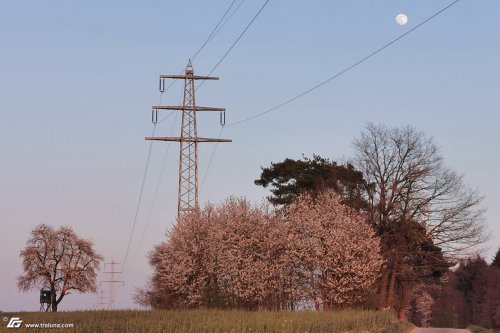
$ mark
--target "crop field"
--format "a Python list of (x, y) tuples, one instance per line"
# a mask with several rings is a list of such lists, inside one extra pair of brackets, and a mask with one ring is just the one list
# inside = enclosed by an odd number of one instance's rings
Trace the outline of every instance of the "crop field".
[[(396, 333), (398, 325), (396, 317), (390, 312), (350, 310), (331, 312), (315, 312), (309, 311), (289, 312), (201, 310), (169, 311), (91, 311), (44, 313), (33, 312), (17, 313), (2, 313), (3, 321), (0, 332), (36, 332), (121, 333), (172, 332), (193, 333), (212, 332), (223, 333), (227, 332), (263, 333), (283, 332), (302, 333), (345, 332), (387, 332)], [(5, 328), (13, 316), (22, 322), (17, 329)]]

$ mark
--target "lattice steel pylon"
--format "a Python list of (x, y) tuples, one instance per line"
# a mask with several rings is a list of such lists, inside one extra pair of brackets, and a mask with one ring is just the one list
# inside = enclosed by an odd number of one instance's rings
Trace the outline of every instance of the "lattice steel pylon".
[(105, 267), (107, 266), (106, 265), (110, 265), (111, 269), (110, 271), (106, 271), (102, 273), (109, 274), (109, 279), (104, 281), (100, 281), (100, 284), (107, 283), (109, 288), (108, 297), (108, 308), (112, 308), (114, 304), (115, 298), (115, 294), (116, 290), (115, 288), (115, 284), (120, 283), (124, 286), (124, 281), (122, 280), (117, 280), (116, 278), (116, 274), (121, 274), (124, 272), (115, 270), (115, 266), (122, 264), (120, 263), (114, 262), (114, 260), (110, 261), (112, 262), (106, 263), (105, 263)]
[(182, 111), (182, 121), (180, 137), (146, 137), (145, 140), (168, 141), (175, 141), (180, 143), (179, 176), (178, 199), (178, 219), (183, 213), (190, 212), (199, 208), (198, 193), (198, 143), (203, 142), (231, 142), (233, 140), (198, 137), (196, 111), (217, 111), (221, 112), (221, 126), (225, 120), (225, 108), (201, 107), (196, 105), (195, 90), (195, 80), (218, 80), (218, 77), (200, 76), (195, 76), (191, 60), (189, 60), (184, 75), (160, 75), (160, 91), (163, 92), (165, 86), (164, 79), (184, 79), (183, 106), (152, 106), (153, 111), (152, 118), (154, 124), (158, 119), (158, 110), (178, 110)]

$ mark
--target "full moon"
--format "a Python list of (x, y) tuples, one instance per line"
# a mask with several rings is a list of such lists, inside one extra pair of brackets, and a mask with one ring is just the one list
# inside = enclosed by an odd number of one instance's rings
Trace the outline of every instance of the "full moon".
[(400, 14), (396, 16), (396, 21), (399, 25), (403, 25), (407, 24), (408, 20), (408, 19), (407, 15), (403, 14)]

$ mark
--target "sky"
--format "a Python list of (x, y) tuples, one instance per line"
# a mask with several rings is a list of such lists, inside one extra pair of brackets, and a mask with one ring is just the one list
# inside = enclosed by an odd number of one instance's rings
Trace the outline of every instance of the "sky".
[[(0, 287), (0, 311), (38, 310), (38, 291), (19, 293), (16, 279), (22, 272), (20, 253), (36, 224), (70, 225), (79, 236), (93, 241), (95, 250), (110, 261), (123, 263), (137, 207), (149, 146), (144, 137), (152, 135), (151, 106), (159, 104), (158, 80), (159, 74), (180, 74), (195, 51), (201, 46), (232, 1), (169, 1), (87, 0), (1, 1), (0, 17)], [(218, 145), (210, 169), (206, 172), (214, 144), (200, 144), (200, 202), (218, 202), (233, 195), (261, 202), (269, 193), (252, 182), (260, 176), (260, 167), (280, 160), (316, 154), (341, 162), (353, 157), (353, 141), (369, 122), (398, 126), (410, 125), (432, 137), (441, 150), (445, 165), (464, 175), (465, 182), (485, 196), (483, 203), (492, 237), (483, 255), (489, 260), (500, 245), (500, 130), (500, 64), (500, 2), (493, 0), (463, 0), (380, 53), (331, 82), (280, 109), (244, 123), (225, 128), (221, 135), (234, 141)], [(280, 104), (345, 69), (448, 5), (451, 0), (371, 0), (309, 1), (271, 0), (242, 38), (214, 72), (221, 80), (207, 82), (195, 93), (198, 105), (227, 108), (227, 123), (236, 122)], [(125, 283), (117, 288), (115, 308), (136, 308), (131, 295), (145, 284), (151, 272), (147, 259), (148, 252), (165, 238), (165, 231), (173, 225), (176, 218), (179, 144), (153, 143), (149, 167), (127, 262), (120, 277)], [(231, 19), (203, 49), (193, 63), (196, 74), (205, 75), (215, 66), (265, 1), (245, 1)], [(98, 300), (94, 294), (70, 294), (60, 304), (59, 310), (93, 309)], [(211, 113), (198, 115), (199, 136), (218, 137), (220, 127), (218, 114)], [(158, 124), (155, 133), (161, 136), (180, 135), (179, 113)], [(162, 104), (178, 105), (183, 87), (177, 82), (163, 94)], [(394, 19), (401, 12), (409, 17), (408, 25), (399, 26)], [(101, 272), (99, 281), (109, 278)]]

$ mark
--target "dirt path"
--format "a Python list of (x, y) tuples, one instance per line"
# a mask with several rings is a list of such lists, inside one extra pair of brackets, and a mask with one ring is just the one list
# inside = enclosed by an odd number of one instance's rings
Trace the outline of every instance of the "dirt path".
[(409, 333), (470, 333), (470, 331), (466, 329), (462, 329), (442, 328), (418, 328), (418, 327), (414, 329)]

